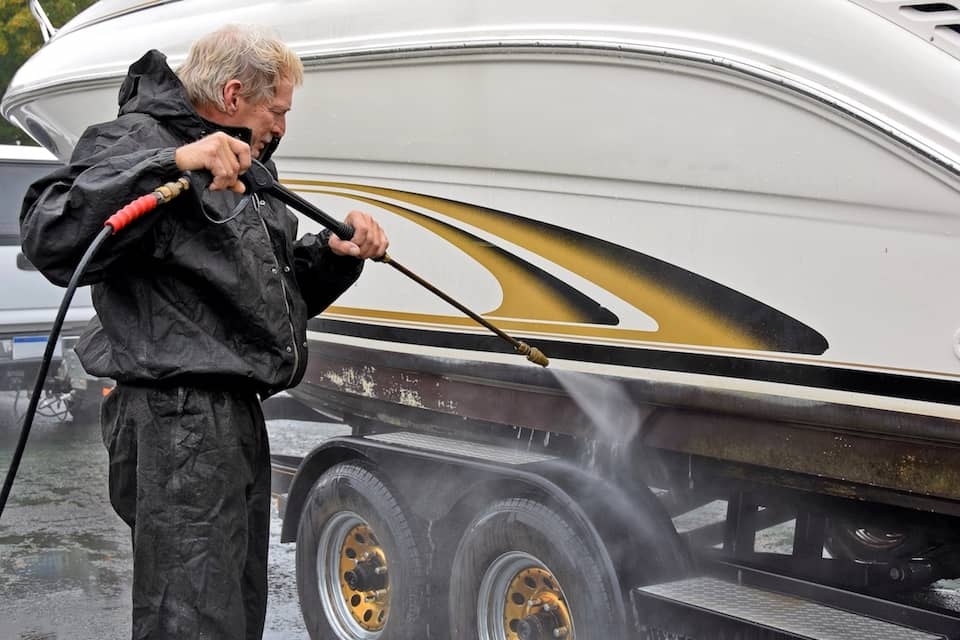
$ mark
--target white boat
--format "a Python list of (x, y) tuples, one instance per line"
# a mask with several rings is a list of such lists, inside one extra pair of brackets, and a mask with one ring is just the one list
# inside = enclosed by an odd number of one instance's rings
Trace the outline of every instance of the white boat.
[[(778, 509), (807, 494), (868, 502), (875, 511), (829, 521), (853, 541), (848, 560), (873, 563), (941, 549), (914, 582), (957, 575), (957, 539), (917, 515), (929, 511), (947, 519), (960, 515), (960, 306), (949, 280), (960, 268), (960, 12), (952, 4), (878, 0), (523, 1), (297, 2), (116, 0), (99, 2), (59, 30), (17, 74), (3, 99), (2, 114), (65, 160), (86, 125), (114, 117), (117, 90), (129, 64), (150, 48), (163, 50), (176, 68), (194, 38), (228, 22), (268, 23), (297, 51), (307, 71), (275, 159), (284, 184), (339, 217), (354, 207), (371, 211), (389, 231), (392, 257), (552, 360), (547, 370), (526, 362), (500, 340), (412, 281), (381, 265), (369, 264), (363, 278), (310, 326), (310, 368), (294, 396), (380, 440), (337, 446), (431, 448), (441, 441), (519, 442), (530, 451), (551, 454), (559, 441), (582, 453), (584, 440), (627, 455), (629, 471), (698, 505), (728, 486), (775, 487)], [(297, 515), (284, 532), (290, 538), (312, 483), (325, 469), (316, 456), (289, 489)], [(815, 553), (786, 572), (796, 575), (821, 562), (822, 537), (806, 546)], [(375, 637), (344, 617), (338, 637)], [(883, 567), (883, 581), (905, 573), (900, 564)], [(500, 454), (486, 449), (471, 454), (493, 464)], [(429, 463), (411, 462), (432, 479)]]
[[(307, 73), (276, 160), (286, 183), (333, 212), (361, 205), (381, 218), (393, 238), (393, 256), (504, 328), (543, 348), (555, 368), (629, 378), (663, 388), (691, 386), (739, 406), (748, 401), (784, 403), (807, 419), (816, 406), (862, 407), (951, 420), (959, 417), (960, 305), (947, 284), (960, 263), (954, 244), (960, 227), (958, 14), (911, 9), (908, 2), (764, 1), (728, 3), (526, 2), (504, 7), (486, 3), (428, 3), (100, 2), (67, 24), (19, 71), (3, 99), (3, 113), (64, 159), (87, 124), (113, 117), (117, 89), (128, 65), (148, 48), (159, 47), (176, 67), (194, 37), (230, 20), (271, 24), (303, 58)], [(405, 353), (417, 363), (499, 364), (519, 380), (538, 375), (454, 309), (398, 274), (375, 268), (316, 323), (315, 343), (333, 343), (349, 359), (364, 363), (369, 353)], [(363, 366), (338, 375), (315, 357), (311, 380), (366, 396)], [(425, 403), (399, 384), (390, 399)], [(429, 408), (458, 413), (459, 403), (444, 401)]]

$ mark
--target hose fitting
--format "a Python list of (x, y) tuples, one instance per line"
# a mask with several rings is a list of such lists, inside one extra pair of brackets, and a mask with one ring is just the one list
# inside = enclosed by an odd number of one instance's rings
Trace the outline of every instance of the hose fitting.
[(158, 187), (151, 193), (140, 197), (126, 205), (111, 216), (103, 224), (112, 228), (114, 233), (118, 232), (132, 222), (160, 205), (168, 202), (189, 188), (190, 184), (186, 177), (182, 176), (177, 181), (167, 183)]

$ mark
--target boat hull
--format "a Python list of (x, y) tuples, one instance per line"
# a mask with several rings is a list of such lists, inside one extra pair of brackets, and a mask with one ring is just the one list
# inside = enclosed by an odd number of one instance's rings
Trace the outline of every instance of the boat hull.
[[(391, 235), (391, 256), (509, 333), (546, 352), (558, 383), (425, 289), (385, 266), (370, 264), (361, 280), (311, 326), (311, 362), (301, 393), (317, 406), (391, 423), (410, 410), (424, 426), (466, 416), (494, 427), (623, 438), (619, 432), (600, 434), (575, 387), (625, 385), (634, 434), (663, 406), (787, 425), (799, 424), (950, 443), (960, 411), (960, 306), (946, 279), (960, 267), (955, 238), (960, 232), (960, 137), (956, 129), (960, 61), (910, 30), (852, 3), (762, 2), (657, 6), (610, 2), (477, 9), (476, 14), (380, 7), (368, 24), (323, 3), (302, 3), (288, 15), (275, 15), (264, 3), (223, 3), (222, 11), (174, 19), (185, 5), (171, 3), (98, 21), (80, 16), (20, 71), (3, 103), (3, 112), (65, 158), (87, 122), (111, 118), (122, 70), (148, 46), (159, 46), (178, 64), (191, 40), (236, 13), (273, 24), (302, 56), (307, 71), (276, 158), (284, 184), (337, 216), (357, 207), (372, 212)], [(117, 37), (109, 55), (90, 45), (110, 28)], [(329, 350), (355, 349), (345, 363)]]

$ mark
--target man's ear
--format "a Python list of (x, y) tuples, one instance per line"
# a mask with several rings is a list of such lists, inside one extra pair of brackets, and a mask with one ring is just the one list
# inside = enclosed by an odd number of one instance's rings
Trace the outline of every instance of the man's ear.
[(241, 92), (243, 87), (242, 82), (237, 79), (231, 79), (224, 85), (223, 90), (224, 106), (227, 114), (234, 115), (239, 107), (239, 102), (241, 98)]

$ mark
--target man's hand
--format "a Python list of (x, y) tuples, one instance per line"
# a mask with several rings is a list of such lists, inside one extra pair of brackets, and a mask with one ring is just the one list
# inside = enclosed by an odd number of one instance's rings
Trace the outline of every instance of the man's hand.
[(368, 214), (360, 211), (352, 211), (345, 217), (345, 222), (351, 225), (355, 230), (353, 238), (349, 241), (342, 240), (335, 235), (330, 236), (328, 245), (335, 254), (352, 256), (360, 259), (381, 257), (386, 253), (389, 243), (384, 231), (374, 219)]
[(176, 165), (181, 171), (206, 170), (212, 174), (213, 180), (208, 188), (212, 191), (224, 190), (228, 189), (240, 193), (245, 192), (245, 185), (237, 178), (251, 166), (251, 152), (248, 144), (223, 132), (216, 132), (195, 142), (177, 148), (175, 154)]

